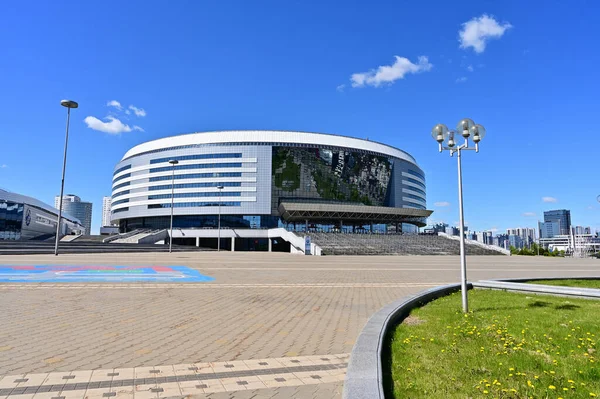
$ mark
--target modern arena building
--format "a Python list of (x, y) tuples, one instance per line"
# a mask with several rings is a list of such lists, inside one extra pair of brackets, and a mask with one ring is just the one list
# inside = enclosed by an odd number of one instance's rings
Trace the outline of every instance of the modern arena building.
[[(122, 233), (138, 229), (169, 229), (172, 200), (174, 204), (174, 240), (197, 237), (196, 230), (216, 229), (220, 213), (221, 227), (227, 229), (269, 229), (286, 227), (292, 230), (330, 229), (352, 231), (385, 227), (397, 231), (423, 226), (432, 212), (426, 209), (426, 184), (424, 172), (407, 152), (381, 143), (337, 135), (303, 132), (250, 130), (246, 131), (221, 131), (186, 134), (151, 141), (132, 147), (116, 166), (113, 174), (111, 220), (119, 224)], [(171, 160), (179, 161), (176, 165), (169, 164)]]

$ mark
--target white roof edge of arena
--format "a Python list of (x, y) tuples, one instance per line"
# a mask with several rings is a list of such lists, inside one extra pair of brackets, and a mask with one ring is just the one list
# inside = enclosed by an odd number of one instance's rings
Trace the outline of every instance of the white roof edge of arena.
[(418, 166), (414, 157), (404, 151), (389, 145), (374, 141), (352, 137), (326, 133), (271, 130), (228, 130), (224, 131), (214, 131), (191, 133), (166, 137), (150, 141), (137, 145), (126, 152), (121, 161), (139, 154), (164, 148), (197, 144), (203, 144), (250, 143), (254, 142), (304, 144), (308, 143), (329, 146), (361, 149), (383, 154), (408, 161)]
[[(13, 202), (17, 203), (21, 203), (32, 206), (40, 208), (48, 212), (53, 214), (58, 217), (58, 209), (55, 208), (41, 201), (29, 196), (12, 192), (6, 190), (0, 189), (0, 200), (4, 200)], [(62, 215), (62, 219), (65, 219), (75, 223), (81, 224), (80, 220), (70, 215), (63, 212)]]

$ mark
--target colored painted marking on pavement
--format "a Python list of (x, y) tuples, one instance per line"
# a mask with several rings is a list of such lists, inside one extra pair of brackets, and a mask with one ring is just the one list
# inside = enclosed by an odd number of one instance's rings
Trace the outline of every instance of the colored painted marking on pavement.
[(35, 283), (94, 282), (200, 282), (214, 281), (213, 277), (205, 276), (196, 270), (183, 266), (116, 266), (94, 265), (0, 265), (0, 282), (24, 283), (29, 282)]

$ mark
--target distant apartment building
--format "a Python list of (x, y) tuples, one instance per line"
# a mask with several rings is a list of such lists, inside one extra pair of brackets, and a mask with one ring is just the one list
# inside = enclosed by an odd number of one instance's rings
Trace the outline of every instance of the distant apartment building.
[(110, 221), (111, 213), (111, 208), (112, 198), (109, 196), (105, 196), (104, 198), (103, 196), (102, 209), (102, 227), (112, 226), (115, 224), (111, 224), (111, 219)]
[[(78, 219), (84, 227), (84, 235), (91, 235), (92, 209), (92, 203), (90, 202), (81, 201), (81, 198), (72, 194), (67, 194), (62, 197), (62, 211)], [(59, 208), (61, 200), (59, 196), (55, 196), (55, 208)]]
[(506, 234), (510, 236), (511, 235), (517, 236), (521, 238), (523, 242), (524, 246), (530, 246), (534, 242), (535, 242), (537, 237), (535, 228), (524, 227), (526, 228), (518, 227), (520, 228), (515, 228), (507, 229)]
[(508, 248), (508, 237), (510, 237), (506, 234), (500, 234), (494, 237), (493, 238), (493, 245), (495, 245), (504, 248)]
[(514, 235), (508, 235), (508, 238), (509, 246), (513, 247), (517, 249), (522, 249), (525, 245), (525, 243), (521, 236), (512, 234)]

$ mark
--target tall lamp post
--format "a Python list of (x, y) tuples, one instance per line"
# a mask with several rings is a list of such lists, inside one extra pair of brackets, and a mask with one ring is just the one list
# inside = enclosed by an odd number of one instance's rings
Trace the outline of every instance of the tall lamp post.
[(222, 185), (220, 185), (216, 187), (219, 191), (218, 204), (218, 242), (217, 249), (219, 253), (220, 251), (221, 237), (221, 201), (222, 189), (225, 187)]
[(70, 110), (73, 108), (78, 108), (78, 103), (74, 101), (70, 100), (62, 100), (60, 104), (68, 109), (67, 116), (66, 131), (64, 151), (63, 162), (62, 174), (60, 196), (59, 212), (58, 217), (56, 234), (55, 243), (55, 249), (54, 254), (58, 256), (58, 251), (60, 236), (61, 225), (64, 184), (65, 174), (67, 155), (68, 135), (69, 131), (70, 115)]
[[(479, 153), (479, 143), (486, 133), (485, 129), (482, 125), (476, 124), (470, 118), (464, 118), (457, 124), (456, 131), (449, 131), (446, 125), (442, 124), (436, 125), (432, 130), (432, 135), (439, 145), (439, 151), (448, 150), (452, 157), (456, 152), (458, 163), (458, 183), (459, 205), (460, 241), (461, 277), (462, 306), (464, 314), (468, 312), (467, 282), (466, 269), (466, 259), (464, 229), (463, 194), (462, 189), (462, 173), (461, 154), (463, 150), (474, 150)], [(459, 133), (464, 139), (464, 143), (457, 146), (455, 138)], [(475, 147), (469, 147), (469, 137), (475, 142)]]
[(169, 253), (173, 252), (172, 251), (173, 231), (173, 222), (174, 200), (174, 176), (175, 166), (180, 162), (177, 160), (169, 160), (168, 163), (172, 165), (172, 180), (171, 201), (171, 205), (170, 226), (169, 249)]

